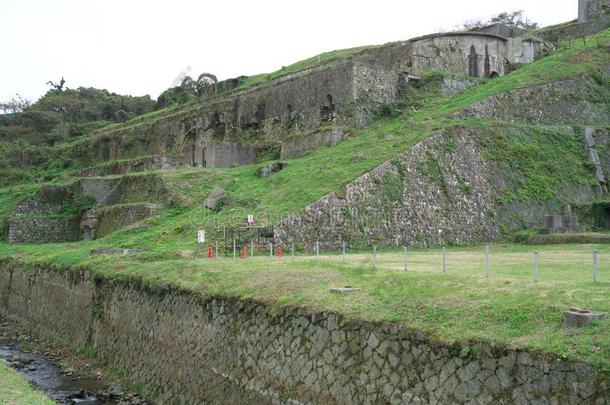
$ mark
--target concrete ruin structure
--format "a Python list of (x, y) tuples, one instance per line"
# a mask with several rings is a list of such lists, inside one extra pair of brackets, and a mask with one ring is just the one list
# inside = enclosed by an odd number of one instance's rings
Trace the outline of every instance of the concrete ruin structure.
[(462, 77), (489, 78), (505, 75), (516, 65), (531, 63), (551, 46), (540, 39), (524, 36), (524, 31), (515, 27), (499, 24), (494, 24), (475, 32), (454, 32), (430, 35), (363, 50), (349, 57), (343, 58), (309, 69), (281, 76), (244, 90), (237, 89), (211, 97), (182, 109), (177, 113), (168, 114), (136, 124), (102, 132), (94, 138), (92, 148), (78, 151), (78, 158), (86, 157), (91, 163), (148, 156), (168, 157), (184, 165), (200, 167), (228, 167), (253, 163), (255, 159), (254, 143), (278, 143), (278, 151), (285, 140), (292, 142), (296, 139), (309, 136), (323, 126), (364, 126), (378, 105), (399, 102), (408, 94), (411, 81), (427, 71), (445, 71)]
[(578, 23), (587, 23), (610, 13), (610, 0), (579, 0), (578, 5)]

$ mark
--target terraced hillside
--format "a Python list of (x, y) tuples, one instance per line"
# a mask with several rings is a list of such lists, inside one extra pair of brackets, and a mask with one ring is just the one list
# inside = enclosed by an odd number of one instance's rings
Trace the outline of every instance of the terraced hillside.
[[(608, 103), (608, 30), (586, 44), (573, 44), (501, 78), (477, 83), (438, 71), (427, 74), (409, 88), (405, 100), (379, 108), (364, 129), (328, 126), (326, 132), (338, 131), (344, 134), (341, 143), (282, 160), (284, 169), (261, 179), (259, 170), (274, 161), (274, 152), (259, 155), (257, 164), (227, 169), (187, 168), (169, 158), (152, 155), (92, 164), (74, 157), (99, 135), (86, 136), (73, 142), (56, 146), (44, 172), (54, 173), (52, 182), (39, 186), (28, 183), (2, 189), (4, 223), (16, 222), (14, 211), (27, 195), (34, 195), (43, 187), (73, 187), (80, 205), (49, 213), (49, 218), (88, 208), (114, 206), (118, 217), (97, 236), (113, 233), (110, 244), (160, 248), (156, 242), (159, 235), (178, 240), (182, 249), (194, 249), (196, 229), (207, 229), (212, 242), (226, 243), (227, 228), (241, 228), (248, 214), (253, 214), (258, 222), (274, 228), (276, 242), (311, 247), (315, 240), (332, 247), (345, 241), (354, 246), (384, 245), (388, 246), (474, 243), (485, 240), (501, 240), (516, 231), (541, 227), (544, 214), (560, 214), (567, 203), (578, 206), (590, 204), (605, 184), (608, 167), (607, 129), (610, 118)], [(588, 160), (582, 131), (592, 126), (601, 170)], [(215, 186), (227, 191), (216, 210), (205, 208), (204, 200)], [(150, 222), (142, 222), (140, 228), (117, 233), (111, 232), (150, 215)], [(57, 161), (69, 159), (82, 168), (53, 170)], [(251, 232), (241, 232), (236, 243), (243, 244), (258, 237)], [(467, 84), (464, 91), (446, 96), (456, 83)], [(39, 211), (22, 219), (45, 219)], [(86, 194), (98, 200), (96, 204), (84, 202)]]
[[(342, 267), (330, 258), (287, 265), (261, 260), (238, 264), (234, 261), (201, 259), (209, 245), (218, 246), (222, 255), (230, 257), (234, 247), (254, 247), (258, 255), (266, 254), (269, 244), (312, 254), (316, 247), (338, 252), (345, 243), (350, 249), (461, 246), (510, 241), (518, 231), (534, 232), (543, 227), (546, 215), (576, 217), (583, 231), (608, 230), (607, 177), (610, 173), (610, 29), (585, 40), (559, 44), (554, 52), (495, 79), (470, 78), (436, 70), (406, 81), (404, 91), (394, 93), (391, 101), (374, 103), (360, 110), (368, 118), (354, 122), (333, 120), (332, 115), (347, 112), (332, 109), (332, 99), (317, 110), (318, 127), (265, 130), (264, 122), (244, 122), (244, 139), (256, 152), (253, 160), (241, 166), (222, 168), (198, 167), (197, 159), (183, 160), (203, 152), (184, 127), (197, 117), (198, 105), (146, 115), (125, 124), (106, 128), (51, 148), (47, 162), (21, 175), (24, 180), (0, 189), (0, 222), (5, 230), (0, 252), (4, 266), (37, 272), (44, 267), (70, 273), (83, 272), (101, 280), (129, 281), (151, 290), (190, 292), (196, 296), (253, 299), (271, 305), (308, 306), (320, 311), (336, 311), (351, 319), (400, 322), (444, 341), (488, 340), (503, 347), (536, 349), (608, 369), (608, 348), (607, 319), (592, 329), (565, 333), (557, 325), (560, 304), (608, 306), (601, 297), (608, 292), (608, 283), (586, 284), (577, 272), (533, 288), (526, 282), (500, 278), (500, 283), (476, 281), (469, 275), (442, 275), (430, 282), (429, 275), (370, 271), (365, 259), (358, 266)], [(364, 286), (364, 294), (351, 301), (324, 295), (336, 283)], [(90, 252), (99, 249), (141, 249), (133, 256), (97, 256)], [(280, 160), (282, 143), (300, 141), (301, 152)], [(213, 124), (208, 141), (227, 142)], [(197, 230), (206, 230), (206, 243), (197, 245)], [(470, 301), (483, 315), (464, 310)], [(247, 226), (247, 215), (254, 215), (256, 226)], [(527, 265), (521, 262), (514, 268), (525, 274)], [(508, 246), (507, 255), (524, 248)], [(255, 87), (259, 77), (242, 84)], [(292, 81), (281, 74), (270, 79)], [(212, 103), (226, 101), (222, 95)]]

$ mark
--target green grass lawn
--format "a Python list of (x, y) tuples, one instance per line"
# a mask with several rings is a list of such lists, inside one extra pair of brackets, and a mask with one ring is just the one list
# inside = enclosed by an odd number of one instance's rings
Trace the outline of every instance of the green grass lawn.
[(0, 363), (0, 404), (7, 405), (51, 405), (56, 403), (45, 396), (44, 394), (34, 391), (30, 385), (13, 370), (1, 362)]
[[(347, 255), (347, 263), (343, 264), (341, 254), (322, 255), (319, 261), (313, 256), (297, 256), (293, 259), (290, 255), (272, 259), (262, 252), (253, 259), (233, 259), (231, 255), (215, 260), (203, 259), (158, 260), (155, 252), (131, 256), (91, 257), (86, 243), (57, 245), (0, 245), (0, 255), (26, 262), (44, 263), (90, 269), (94, 274), (116, 280), (135, 280), (153, 290), (168, 288), (184, 290), (205, 297), (227, 297), (259, 300), (275, 306), (296, 305), (319, 311), (336, 311), (352, 319), (401, 322), (409, 327), (424, 331), (434, 338), (446, 341), (489, 341), (514, 347), (548, 351), (562, 357), (584, 359), (610, 372), (610, 318), (583, 329), (566, 330), (562, 326), (562, 312), (573, 306), (602, 311), (610, 311), (610, 245), (559, 245), (543, 246), (495, 245), (491, 247), (491, 269), (489, 277), (485, 273), (484, 246), (447, 249), (447, 272), (442, 272), (442, 255), (439, 249), (409, 249), (409, 269), (405, 272), (402, 252), (379, 252), (375, 269), (372, 265), (372, 252), (354, 252)], [(363, 289), (351, 295), (342, 296), (329, 293), (331, 287), (355, 286)], [(592, 252), (599, 249), (599, 271), (596, 284), (592, 282)], [(540, 251), (539, 280), (534, 282), (533, 251)]]

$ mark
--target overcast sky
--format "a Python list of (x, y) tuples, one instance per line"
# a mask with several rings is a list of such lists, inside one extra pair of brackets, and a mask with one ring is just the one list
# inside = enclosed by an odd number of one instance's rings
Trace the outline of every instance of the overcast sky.
[(46, 81), (58, 81), (64, 75), (67, 87), (92, 86), (124, 94), (157, 96), (171, 84), (181, 72), (188, 71), (195, 78), (202, 72), (212, 72), (221, 79), (273, 71), (297, 61), (326, 51), (370, 44), (380, 44), (449, 29), (466, 20), (487, 18), (502, 11), (525, 10), (528, 17), (546, 26), (577, 18), (577, 0), (429, 0), (425, 1), (369, 0), (309, 0), (305, 1), (275, 0), (165, 0), (0, 0), (0, 100), (5, 100), (17, 93), (34, 100), (47, 90)]

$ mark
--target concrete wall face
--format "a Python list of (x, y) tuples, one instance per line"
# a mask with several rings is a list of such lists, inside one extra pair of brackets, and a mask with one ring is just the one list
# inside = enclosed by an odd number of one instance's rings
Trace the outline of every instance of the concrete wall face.
[(226, 299), (201, 300), (189, 295), (167, 291), (149, 292), (128, 283), (93, 282), (84, 274), (71, 276), (40, 269), (27, 272), (4, 263), (0, 268), (0, 309), (5, 315), (22, 322), (34, 330), (78, 346), (92, 345), (98, 358), (125, 374), (135, 383), (142, 383), (154, 403), (260, 403), (264, 404), (325, 403), (349, 404), (360, 403), (531, 403), (532, 397), (541, 403), (607, 403), (608, 377), (588, 364), (560, 359), (556, 356), (496, 347), (480, 342), (474, 351), (465, 344), (445, 344), (432, 342), (422, 333), (405, 329), (399, 324), (349, 321), (336, 314), (323, 312), (313, 313), (303, 309), (277, 309), (252, 301), (245, 302)]
[(99, 206), (116, 204), (119, 200), (122, 192), (121, 179), (117, 178), (118, 179), (83, 179), (80, 181), (81, 193), (94, 199)]
[(203, 167), (220, 168), (227, 168), (231, 167), (251, 164), (254, 162), (256, 155), (255, 145), (249, 144), (244, 144), (225, 142), (215, 142), (205, 147), (203, 154)]
[[(454, 35), (434, 36), (418, 40), (413, 43), (413, 74), (420, 74), (425, 71), (434, 70), (448, 71), (476, 77), (484, 77), (492, 72), (503, 75), (505, 71), (505, 63), (508, 59), (506, 39), (490, 35), (476, 35)], [(473, 63), (476, 68), (476, 73), (472, 67)]]

